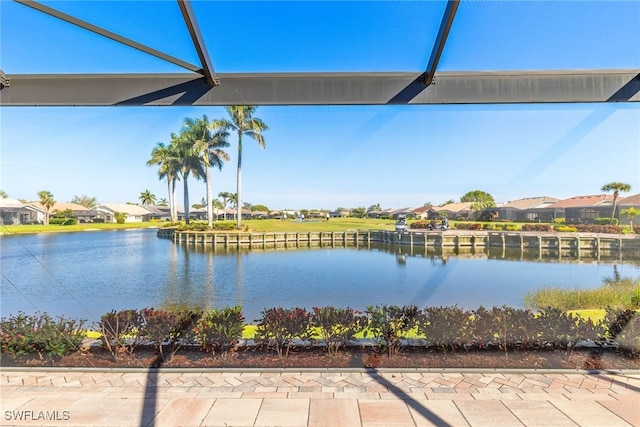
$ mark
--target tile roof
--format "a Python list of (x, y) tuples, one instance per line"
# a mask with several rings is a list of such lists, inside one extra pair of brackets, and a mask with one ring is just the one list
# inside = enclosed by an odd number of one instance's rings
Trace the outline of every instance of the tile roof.
[(502, 207), (510, 207), (523, 210), (526, 209), (530, 209), (534, 208), (545, 207), (553, 203), (560, 201), (560, 199), (544, 196), (539, 197), (525, 198), (509, 202), (503, 205)]
[[(600, 194), (598, 195), (593, 195), (577, 196), (559, 201), (552, 204), (547, 207), (552, 208), (561, 208), (584, 207), (589, 207), (600, 206), (610, 204), (613, 202), (613, 196), (609, 194)], [(618, 202), (624, 199), (618, 196)]]
[(113, 212), (123, 212), (129, 215), (149, 215), (151, 212), (142, 206), (129, 204), (100, 204), (93, 209), (100, 209), (100, 208), (109, 210)]
[(451, 203), (440, 207), (440, 206), (436, 207), (432, 207), (432, 209), (438, 212), (443, 211), (458, 212), (462, 211), (471, 210), (472, 202), (458, 202), (456, 203)]
[(618, 204), (622, 206), (635, 206), (640, 205), (640, 193), (638, 194), (637, 194), (626, 197), (622, 200), (618, 199)]

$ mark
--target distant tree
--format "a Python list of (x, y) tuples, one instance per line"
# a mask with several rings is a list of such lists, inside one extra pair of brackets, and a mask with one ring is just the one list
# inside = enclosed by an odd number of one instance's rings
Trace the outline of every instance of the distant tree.
[(268, 126), (260, 119), (253, 116), (257, 108), (256, 106), (244, 105), (246, 106), (231, 106), (225, 107), (231, 119), (220, 119), (213, 122), (212, 128), (227, 131), (232, 131), (237, 133), (238, 139), (237, 179), (237, 229), (241, 229), (241, 220), (242, 192), (242, 182), (241, 178), (242, 164), (242, 137), (247, 136), (257, 142), (261, 148), (265, 149), (265, 144), (263, 132), (268, 130)]
[(617, 199), (620, 192), (628, 192), (631, 190), (631, 186), (629, 184), (618, 182), (612, 182), (604, 185), (601, 189), (601, 191), (608, 192), (613, 190), (613, 205), (611, 219), (611, 224), (613, 224), (614, 218), (615, 216)]
[(437, 206), (441, 207), (446, 205), (455, 203), (455, 200), (451, 199), (448, 200), (444, 202)]
[(476, 190), (468, 192), (461, 197), (460, 202), (471, 202), (472, 204), (471, 209), (473, 212), (477, 212), (487, 208), (495, 207), (495, 201), (493, 197), (489, 193), (479, 190)]
[(206, 201), (204, 197), (201, 200), (201, 202), (192, 204), (192, 207), (196, 209), (200, 209), (206, 207)]
[(55, 212), (55, 216), (58, 218), (74, 218), (76, 217), (74, 211), (70, 209), (66, 209), (64, 210)]
[(306, 209), (302, 209), (301, 211), (300, 209), (300, 214), (304, 216), (304, 217), (308, 217), (310, 211)]
[(179, 154), (175, 146), (171, 144), (167, 145), (159, 141), (151, 152), (151, 158), (146, 162), (147, 166), (159, 165), (158, 176), (160, 180), (167, 179), (168, 201), (170, 211), (170, 217), (172, 222), (177, 221), (176, 185), (179, 175), (180, 165)]
[(366, 210), (365, 207), (359, 207), (351, 209), (351, 214), (355, 217), (364, 218), (366, 214)]
[(252, 204), (248, 202), (243, 202), (243, 203), (242, 209), (251, 210), (249, 211), (253, 210), (253, 204)]
[(54, 206), (56, 202), (52, 193), (48, 191), (41, 191), (37, 193), (40, 202), (45, 210), (44, 225), (48, 225), (49, 223), (50, 209)]
[(158, 206), (167, 206), (168, 204), (168, 202), (166, 198), (162, 198), (158, 200), (157, 203)]
[(96, 197), (90, 197), (86, 195), (80, 195), (82, 196), (73, 195), (75, 196), (71, 199), (70, 203), (73, 203), (81, 205), (89, 209), (96, 206), (97, 205), (97, 201)]
[(629, 220), (631, 227), (633, 227), (633, 222), (635, 218), (636, 217), (640, 215), (640, 210), (636, 209), (633, 207), (626, 209), (621, 210), (621, 214), (625, 215)]
[(6, 192), (2, 190), (0, 190), (0, 198), (4, 199), (8, 198), (8, 196)]
[(434, 205), (430, 202), (425, 202), (423, 205), (423, 207), (428, 208), (430, 208)]
[(147, 189), (140, 193), (139, 199), (144, 207), (144, 205), (155, 205), (156, 201), (156, 196), (150, 192), (151, 191)]
[(264, 205), (260, 204), (256, 205), (253, 205), (251, 209), (253, 211), (268, 212), (270, 211), (268, 207)]
[(222, 169), (224, 162), (230, 159), (228, 153), (223, 149), (229, 146), (227, 140), (230, 134), (223, 128), (216, 128), (209, 121), (207, 116), (203, 114), (202, 118), (193, 119), (185, 118), (185, 124), (195, 141), (194, 150), (199, 153), (204, 169), (204, 176), (206, 188), (206, 200), (201, 204), (207, 208), (207, 219), (209, 227), (212, 228), (213, 224), (212, 199), (213, 201), (211, 170), (212, 167)]
[(372, 205), (367, 208), (367, 212), (375, 211), (379, 211), (381, 210), (381, 206), (379, 203), (377, 204)]
[(232, 193), (230, 198), (230, 202), (231, 204), (234, 208), (237, 207), (238, 203), (238, 200), (237, 193)]
[(225, 210), (224, 216), (225, 221), (226, 219), (226, 210), (228, 203), (232, 202), (233, 197), (233, 193), (227, 192), (221, 192), (217, 195), (222, 199), (221, 204), (222, 202), (222, 208), (220, 208)]
[(201, 153), (194, 135), (190, 128), (189, 123), (186, 118), (179, 136), (172, 133), (172, 143), (177, 149), (180, 167), (179, 171), (183, 182), (184, 212), (184, 219), (186, 224), (190, 223), (189, 207), (190, 209), (189, 197), (188, 178), (191, 176), (200, 179), (205, 176), (205, 173), (201, 157)]
[(124, 212), (121, 212), (117, 211), (115, 212), (114, 213), (114, 218), (115, 218), (117, 223), (119, 224), (123, 224), (128, 216), (128, 214)]

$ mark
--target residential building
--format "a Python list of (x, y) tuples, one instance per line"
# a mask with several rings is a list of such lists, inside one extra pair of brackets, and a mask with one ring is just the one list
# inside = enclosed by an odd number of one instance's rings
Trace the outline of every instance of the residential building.
[(135, 222), (145, 222), (149, 221), (152, 215), (152, 212), (142, 206), (130, 204), (101, 204), (91, 209), (97, 213), (97, 218), (101, 218), (104, 222), (115, 223), (116, 221), (114, 214), (117, 212), (121, 212), (127, 214), (125, 221), (126, 223)]
[(34, 204), (26, 204), (11, 198), (0, 198), (0, 224), (7, 225), (32, 224), (41, 224), (44, 220), (45, 212), (43, 208)]

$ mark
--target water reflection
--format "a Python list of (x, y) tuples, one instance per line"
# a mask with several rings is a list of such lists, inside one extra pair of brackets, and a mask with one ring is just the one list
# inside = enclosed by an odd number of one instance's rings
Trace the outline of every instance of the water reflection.
[(2, 268), (0, 307), (4, 316), (22, 311), (45, 311), (52, 315), (63, 315), (92, 320), (113, 309), (178, 306), (204, 308), (243, 305), (247, 320), (257, 319), (263, 309), (275, 306), (292, 307), (334, 306), (364, 309), (369, 305), (388, 304), (427, 306), (456, 305), (473, 310), (479, 306), (507, 305), (523, 307), (525, 293), (541, 287), (592, 288), (600, 286), (603, 280), (617, 275), (634, 278), (640, 276), (640, 254), (615, 251), (561, 251), (511, 248), (435, 247), (415, 247), (386, 244), (361, 244), (357, 247), (324, 247), (245, 249), (217, 248), (201, 245), (177, 245), (168, 240), (158, 239), (152, 229), (126, 232), (104, 232), (22, 236), (18, 242), (2, 237), (0, 248)]

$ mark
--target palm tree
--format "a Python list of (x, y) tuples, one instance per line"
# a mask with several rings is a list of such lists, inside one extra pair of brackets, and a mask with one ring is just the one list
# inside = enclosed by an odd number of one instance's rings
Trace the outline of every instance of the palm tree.
[(242, 157), (242, 137), (245, 135), (256, 141), (261, 148), (265, 149), (265, 141), (262, 132), (268, 130), (268, 126), (260, 119), (252, 116), (257, 108), (256, 106), (228, 106), (226, 109), (231, 119), (220, 119), (215, 121), (212, 125), (214, 129), (218, 129), (237, 132), (238, 138), (237, 184), (237, 229), (241, 229), (241, 212), (242, 202), (241, 197), (242, 183), (241, 179)]
[[(229, 203), (230, 201), (232, 207), (237, 209), (238, 205), (238, 198), (237, 193), (231, 193), (229, 200)], [(237, 215), (237, 212), (236, 213)]]
[(186, 118), (184, 122), (184, 127), (190, 138), (194, 139), (194, 149), (201, 158), (205, 172), (206, 196), (207, 217), (209, 229), (213, 227), (212, 194), (211, 167), (216, 167), (221, 170), (225, 161), (229, 161), (229, 155), (222, 149), (229, 146), (227, 140), (229, 133), (223, 129), (215, 129), (214, 133), (210, 130), (211, 124), (205, 114), (202, 118), (194, 119)]
[(619, 195), (619, 192), (628, 192), (631, 190), (631, 186), (629, 184), (618, 182), (612, 182), (604, 185), (601, 189), (601, 191), (608, 192), (613, 190), (613, 206), (610, 224), (613, 224), (614, 218), (615, 216), (617, 199)]
[(45, 210), (44, 225), (48, 225), (49, 221), (50, 209), (54, 206), (56, 202), (52, 193), (48, 191), (41, 191), (37, 193), (40, 202)]
[(176, 199), (175, 195), (176, 189), (176, 182), (179, 178), (178, 172), (180, 168), (178, 154), (176, 149), (172, 144), (166, 145), (159, 141), (152, 151), (151, 155), (151, 159), (147, 162), (147, 166), (159, 165), (158, 175), (160, 180), (165, 179), (167, 180), (170, 213), (171, 221), (177, 221)]
[(228, 204), (231, 200), (233, 194), (228, 192), (221, 192), (217, 195), (222, 199), (222, 209), (225, 209), (224, 216), (224, 220), (226, 220), (226, 208)]
[(191, 174), (197, 179), (204, 177), (205, 173), (203, 167), (203, 162), (197, 145), (197, 141), (194, 136), (186, 119), (179, 135), (172, 134), (172, 142), (175, 146), (178, 154), (179, 163), (180, 167), (179, 171), (183, 181), (184, 197), (184, 215), (185, 223), (189, 224), (190, 220), (189, 215), (189, 200), (188, 179)]
[(139, 198), (143, 206), (146, 205), (151, 205), (155, 204), (156, 200), (156, 196), (150, 192), (151, 191), (147, 189), (140, 193), (140, 194)]
[(8, 194), (5, 191), (1, 190), (0, 191), (0, 198), (4, 199), (8, 198)]

